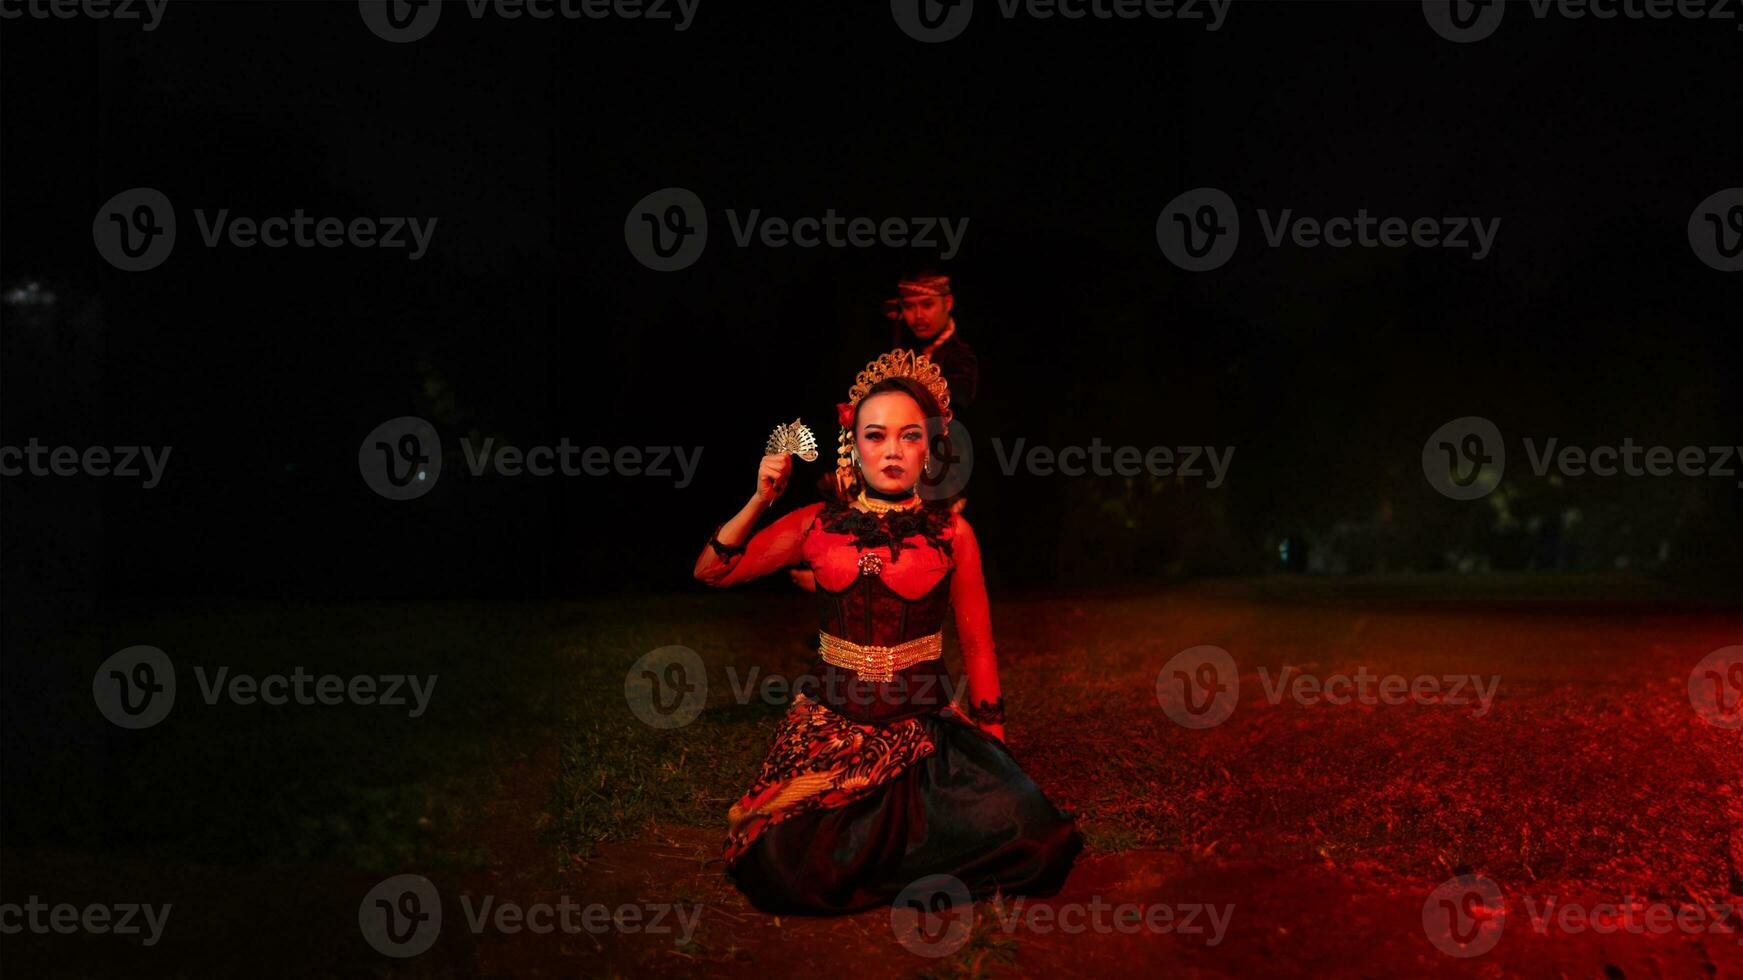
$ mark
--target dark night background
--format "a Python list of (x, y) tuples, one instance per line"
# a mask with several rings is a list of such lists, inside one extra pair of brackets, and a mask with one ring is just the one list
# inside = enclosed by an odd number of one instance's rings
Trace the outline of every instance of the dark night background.
[[(953, 274), (960, 332), (980, 356), (980, 399), (962, 413), (979, 454), (967, 506), (984, 549), (992, 599), (1238, 576), (1616, 572), (1663, 597), (1734, 601), (1743, 591), (1743, 478), (1537, 478), (1522, 444), (1709, 446), (1743, 442), (1738, 278), (1699, 262), (1685, 234), (1692, 208), (1743, 177), (1743, 40), (1735, 22), (1536, 20), (1518, 3), (1494, 37), (1460, 46), (1434, 34), (1417, 3), (1236, 3), (1219, 31), (1171, 21), (1003, 21), (986, 0), (962, 37), (928, 46), (900, 33), (886, 4), (707, 3), (685, 33), (647, 22), (469, 19), (455, 3), (427, 39), (390, 45), (364, 27), (355, 3), (171, 3), (158, 30), (80, 20), (0, 22), (0, 289), (35, 283), (55, 301), (0, 307), (0, 445), (173, 446), (163, 481), (6, 476), (0, 514), (9, 786), (26, 786), (32, 805), (7, 804), (10, 842), (57, 840), (90, 832), (117, 850), (226, 813), (195, 800), (125, 824), (126, 797), (55, 796), (62, 751), (103, 754), (106, 780), (142, 747), (81, 728), (61, 746), (41, 692), (65, 684), (88, 716), (89, 668), (121, 645), (169, 642), (114, 626), (129, 617), (244, 601), (563, 599), (701, 594), (690, 567), (702, 542), (748, 498), (762, 443), (773, 425), (801, 415), (824, 445), (775, 511), (816, 499), (809, 480), (833, 464), (833, 409), (864, 362), (892, 346), (879, 306), (903, 264), (937, 256), (896, 249), (736, 247), (727, 213), (969, 219)], [(459, 441), (472, 432), (509, 445), (704, 446), (694, 485), (647, 477), (471, 477)], [(989, 443), (1231, 446), (1229, 481), (1004, 476)], [(1301, 215), (1500, 218), (1494, 250), (1265, 247), (1257, 209)], [(437, 217), (431, 250), (203, 247), (194, 209), (236, 216)], [(1492, 419), (1507, 439), (1507, 480), (1490, 498), (1461, 504), (1434, 492), (1419, 465), (1428, 434), (1461, 415)], [(1242, 215), (1240, 251), (1221, 269), (1192, 275), (1171, 265), (1156, 245), (1157, 214), (1178, 193), (1208, 184), (1230, 193)], [(358, 445), (378, 423), (411, 414), (435, 423), (447, 454), (440, 484), (416, 501), (386, 501), (359, 476)], [(179, 240), (168, 262), (143, 274), (116, 271), (93, 248), (92, 217), (115, 193), (145, 185), (175, 203)], [(707, 252), (685, 271), (651, 272), (625, 248), (624, 218), (643, 195), (672, 185), (696, 192), (710, 215)], [(226, 857), (252, 862), (277, 845), (250, 825)], [(283, 784), (270, 767), (233, 790), (241, 798)], [(80, 644), (72, 660), (36, 655), (66, 636)], [(756, 586), (774, 601), (795, 591), (779, 576)], [(363, 625), (333, 617), (333, 637)]]
[[(1606, 23), (1513, 19), (1483, 43), (1456, 46), (1432, 34), (1415, 4), (1238, 5), (1217, 33), (1170, 22), (1008, 22), (988, 16), (945, 45), (911, 43), (884, 11), (705, 10), (687, 33), (641, 24), (475, 21), (454, 15), (418, 44), (388, 45), (363, 28), (351, 5), (173, 4), (157, 32), (49, 21), (5, 25), (5, 282), (39, 279), (59, 297), (51, 312), (6, 311), (5, 420), (8, 443), (173, 445), (164, 483), (7, 478), (8, 591), (264, 596), (517, 595), (684, 586), (695, 545), (743, 501), (766, 429), (800, 413), (833, 445), (827, 412), (863, 361), (890, 345), (878, 309), (901, 250), (735, 248), (724, 212), (970, 218), (955, 261), (960, 330), (982, 359), (982, 401), (965, 414), (983, 458), (969, 490), (1000, 582), (1035, 585), (1270, 568), (1277, 538), (1389, 521), (1387, 544), (1354, 545), (1353, 570), (1441, 570), (1451, 550), (1488, 555), (1493, 567), (1531, 567), (1534, 545), (1484, 535), (1494, 510), (1432, 495), (1416, 462), (1427, 433), (1460, 414), (1492, 418), (1509, 441), (1529, 509), (1582, 509), (1579, 567), (1656, 566), (1734, 574), (1740, 498), (1731, 480), (1584, 479), (1550, 493), (1525, 468), (1519, 439), (1717, 445), (1743, 429), (1734, 343), (1737, 282), (1695, 261), (1683, 232), (1694, 203), (1735, 181), (1740, 156), (1737, 34), (1708, 22)], [(1226, 487), (1125, 488), (1120, 480), (1003, 477), (986, 443), (993, 436), (1036, 444), (1235, 445)], [(646, 477), (477, 479), (462, 473), (458, 434), (471, 430), (514, 444), (706, 446), (694, 485)], [(1500, 216), (1495, 251), (1480, 263), (1452, 249), (1262, 249), (1254, 210), (1310, 215)], [(244, 215), (437, 216), (432, 251), (203, 248), (193, 208)], [(377, 423), (404, 413), (429, 417), (443, 434), (450, 477), (415, 504), (377, 498), (356, 473), (356, 447)], [(1155, 215), (1179, 191), (1208, 183), (1230, 192), (1244, 213), (1246, 240), (1231, 264), (1206, 275), (1176, 271), (1155, 247)], [(90, 219), (111, 194), (141, 184), (163, 190), (182, 220), (177, 252), (156, 271), (124, 275), (95, 255)], [(708, 252), (690, 269), (661, 275), (639, 265), (623, 246), (624, 215), (643, 194), (671, 184), (698, 192), (714, 223)], [(43, 565), (63, 533), (83, 542), (83, 558)]]

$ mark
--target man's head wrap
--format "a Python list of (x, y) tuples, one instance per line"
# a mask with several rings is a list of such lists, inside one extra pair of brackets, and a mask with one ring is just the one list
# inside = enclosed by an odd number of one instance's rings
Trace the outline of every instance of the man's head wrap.
[(899, 278), (897, 285), (897, 295), (885, 301), (884, 306), (885, 315), (892, 319), (900, 318), (902, 302), (909, 299), (928, 296), (945, 297), (951, 295), (949, 276), (930, 272), (923, 272)]

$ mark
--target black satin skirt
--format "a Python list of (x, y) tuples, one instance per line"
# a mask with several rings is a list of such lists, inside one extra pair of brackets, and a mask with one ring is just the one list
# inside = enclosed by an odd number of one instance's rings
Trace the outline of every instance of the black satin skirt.
[(904, 888), (926, 875), (949, 874), (961, 880), (977, 900), (995, 892), (1047, 896), (1059, 891), (1083, 844), (1072, 817), (1052, 804), (997, 740), (964, 723), (934, 714), (921, 716), (937, 749), (866, 797), (844, 806), (797, 815), (766, 829), (726, 872), (757, 909), (774, 914), (842, 914), (890, 904)]

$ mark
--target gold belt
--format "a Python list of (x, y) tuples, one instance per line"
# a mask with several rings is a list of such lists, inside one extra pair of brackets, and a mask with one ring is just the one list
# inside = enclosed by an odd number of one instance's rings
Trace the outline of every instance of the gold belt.
[(855, 671), (861, 679), (871, 682), (891, 682), (896, 672), (926, 661), (940, 658), (942, 654), (942, 631), (892, 646), (862, 645), (823, 632), (819, 633), (822, 660), (837, 667)]

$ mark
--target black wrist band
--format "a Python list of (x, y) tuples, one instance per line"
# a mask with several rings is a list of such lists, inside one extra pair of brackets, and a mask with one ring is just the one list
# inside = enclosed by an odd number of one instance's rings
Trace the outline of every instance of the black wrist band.
[(719, 558), (728, 559), (745, 552), (745, 545), (727, 545), (721, 542), (718, 537), (719, 528), (717, 528), (714, 536), (710, 539), (709, 543)]
[(970, 718), (980, 725), (988, 725), (1003, 724), (1005, 720), (1004, 705), (1002, 695), (993, 701), (970, 701), (966, 709)]

